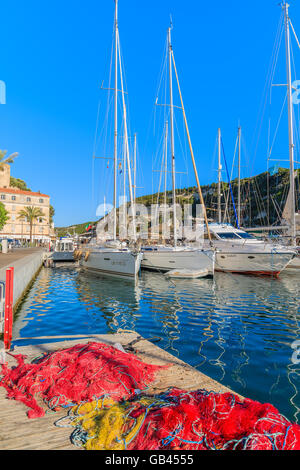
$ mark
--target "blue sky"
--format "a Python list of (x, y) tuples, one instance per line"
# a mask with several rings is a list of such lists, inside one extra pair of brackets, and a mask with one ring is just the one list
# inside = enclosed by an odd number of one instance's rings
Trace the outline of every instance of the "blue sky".
[[(95, 213), (97, 204), (102, 202), (111, 177), (105, 170), (107, 164), (99, 161), (93, 165), (92, 155), (99, 99), (102, 110), (108, 96), (99, 87), (108, 75), (111, 50), (114, 8), (114, 0), (57, 1), (45, 2), (18, 0), (4, 3), (1, 10), (2, 28), (0, 79), (7, 84), (7, 104), (0, 106), (0, 148), (20, 154), (12, 168), (13, 176), (24, 179), (32, 190), (49, 194), (56, 211), (55, 222), (57, 226), (74, 224), (96, 219)], [(232, 162), (238, 123), (242, 126), (244, 155), (243, 176), (250, 176), (266, 170), (267, 120), (262, 121), (259, 141), (257, 130), (261, 115), (261, 106), (266, 79), (281, 11), (277, 0), (217, 0), (210, 2), (199, 0), (153, 0), (146, 2), (135, 0), (119, 0), (120, 37), (126, 73), (126, 85), (130, 107), (130, 132), (138, 134), (139, 163), (137, 195), (150, 193), (153, 188), (153, 157), (157, 151), (158, 130), (154, 133), (154, 108), (167, 30), (172, 14), (173, 26), (173, 46), (201, 183), (206, 184), (216, 180), (216, 161), (215, 148), (217, 129), (221, 127), (229, 166)], [(287, 133), (284, 120), (278, 138), (278, 149), (282, 158), (287, 158)], [(300, 37), (300, 5), (291, 0), (290, 12), (295, 29)], [(278, 83), (285, 82), (284, 47), (278, 62)], [(283, 92), (278, 88), (273, 107), (275, 127)], [(183, 186), (196, 183), (190, 170), (188, 175), (177, 177)], [(178, 172), (186, 168), (179, 154), (176, 161)], [(294, 40), (293, 47), (296, 69), (299, 51)], [(101, 147), (96, 153), (101, 156)]]

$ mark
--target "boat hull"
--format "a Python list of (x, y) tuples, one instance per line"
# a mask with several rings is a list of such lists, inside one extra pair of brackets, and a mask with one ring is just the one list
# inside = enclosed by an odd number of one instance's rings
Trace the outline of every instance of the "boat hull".
[(74, 252), (54, 252), (52, 256), (51, 257), (54, 262), (74, 262)]
[(115, 277), (134, 279), (136, 278), (140, 270), (141, 262), (143, 256), (142, 253), (135, 253), (128, 251), (91, 250), (91, 252), (87, 252), (80, 261), (80, 266), (85, 270), (96, 274)]
[(205, 251), (197, 250), (182, 250), (166, 251), (157, 249), (159, 250), (144, 251), (144, 256), (141, 264), (141, 268), (155, 271), (166, 272), (176, 269), (180, 269), (201, 270), (199, 269), (208, 270), (208, 275), (213, 275), (214, 271), (214, 252), (209, 250)]
[(289, 264), (293, 259), (293, 253), (273, 253), (251, 252), (244, 253), (222, 252), (218, 252), (216, 255), (216, 263), (215, 270), (221, 272), (226, 272), (257, 275), (268, 276), (278, 276)]

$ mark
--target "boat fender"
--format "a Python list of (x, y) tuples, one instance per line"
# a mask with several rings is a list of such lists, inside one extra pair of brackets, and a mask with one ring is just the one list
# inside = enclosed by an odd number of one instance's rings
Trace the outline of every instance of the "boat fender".
[(84, 260), (87, 261), (89, 258), (90, 252), (86, 252)]

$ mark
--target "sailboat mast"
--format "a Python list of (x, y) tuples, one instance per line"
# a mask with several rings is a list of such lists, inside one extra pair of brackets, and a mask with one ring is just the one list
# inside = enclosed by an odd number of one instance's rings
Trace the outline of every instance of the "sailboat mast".
[(115, 241), (117, 236), (116, 232), (117, 224), (116, 218), (117, 202), (117, 163), (118, 141), (118, 0), (115, 0), (115, 78), (114, 101), (114, 199), (113, 204), (114, 208), (113, 210), (114, 214), (113, 231), (113, 237)]
[(174, 246), (177, 247), (177, 235), (176, 202), (176, 196), (175, 192), (176, 188), (175, 183), (175, 160), (174, 137), (174, 117), (173, 98), (173, 94), (172, 71), (172, 54), (171, 31), (171, 26), (168, 30), (168, 39), (169, 61), (169, 73), (170, 95), (170, 126), (171, 148), (172, 170), (172, 182), (173, 204), (173, 211), (174, 233)]
[(219, 127), (218, 132), (218, 222), (221, 223), (222, 221), (221, 202), (221, 173), (222, 169), (221, 162), (221, 130)]
[(290, 171), (290, 191), (291, 195), (290, 202), (291, 219), (290, 226), (290, 234), (292, 238), (292, 243), (295, 243), (296, 235), (295, 207), (295, 186), (294, 163), (294, 143), (293, 120), (292, 93), (291, 63), (290, 47), (289, 12), (289, 3), (284, 2), (282, 7), (284, 11), (285, 22), (286, 52), (287, 83), (288, 91), (288, 117), (289, 139), (289, 149)]
[(241, 223), (241, 128), (239, 125), (238, 130), (238, 224), (240, 227)]
[(167, 199), (167, 163), (168, 145), (168, 121), (166, 121), (165, 128), (165, 140), (164, 159), (164, 201), (165, 209), (166, 211)]
[(135, 204), (136, 196), (136, 168), (137, 150), (137, 135), (135, 132), (134, 137), (134, 194), (133, 196), (134, 202)]

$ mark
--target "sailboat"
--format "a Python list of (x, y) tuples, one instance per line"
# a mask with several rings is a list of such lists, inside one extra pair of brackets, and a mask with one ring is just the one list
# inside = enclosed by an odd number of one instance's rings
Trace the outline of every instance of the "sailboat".
[(208, 224), (205, 207), (197, 171), (193, 150), (186, 117), (175, 61), (171, 38), (171, 26), (168, 30), (168, 66), (169, 70), (170, 116), (170, 130), (171, 150), (172, 172), (172, 188), (173, 210), (173, 236), (174, 240), (173, 244), (167, 244), (147, 246), (142, 247), (143, 257), (141, 268), (162, 272), (169, 272), (175, 270), (185, 270), (200, 272), (206, 272), (210, 277), (214, 272), (215, 255), (214, 250), (209, 248), (205, 250), (195, 248), (188, 246), (178, 245), (177, 222), (176, 216), (175, 171), (174, 129), (173, 81), (173, 67), (176, 77), (181, 104), (190, 151), (197, 183), (198, 192), (200, 197), (201, 204), (204, 209), (204, 217), (207, 226)]
[(215, 271), (252, 275), (261, 275), (278, 277), (283, 270), (290, 264), (295, 257), (295, 251), (285, 246), (276, 245), (259, 240), (245, 231), (240, 227), (241, 219), (241, 202), (240, 179), (241, 147), (241, 129), (239, 126), (238, 131), (238, 146), (239, 150), (238, 161), (239, 165), (238, 186), (238, 207), (236, 211), (234, 204), (237, 228), (222, 221), (221, 194), (221, 179), (222, 163), (221, 158), (223, 147), (220, 127), (218, 130), (218, 206), (217, 212), (219, 221), (209, 224), (211, 242), (216, 250)]
[[(130, 199), (133, 207), (133, 197), (128, 139), (127, 120), (126, 106), (124, 96), (123, 78), (121, 62), (118, 17), (118, 0), (115, 0), (114, 43), (114, 110), (114, 194), (113, 217), (113, 239), (106, 242), (102, 240), (94, 241), (87, 248), (80, 261), (80, 266), (87, 271), (103, 275), (133, 279), (135, 280), (139, 272), (143, 255), (138, 249), (132, 248), (117, 238), (117, 180), (118, 158), (118, 97), (120, 92), (122, 97), (124, 128), (125, 148), (127, 160), (129, 185)], [(119, 90), (119, 81), (121, 86), (121, 90)], [(119, 69), (120, 71), (120, 80), (119, 77)]]
[(295, 248), (296, 255), (289, 265), (287, 267), (286, 272), (300, 272), (300, 248), (297, 243), (297, 233), (299, 233), (300, 227), (300, 214), (296, 214), (295, 195), (295, 178), (297, 174), (295, 171), (295, 147), (294, 124), (293, 101), (292, 96), (293, 92), (291, 66), (291, 52), (290, 29), (292, 29), (298, 45), (300, 48), (300, 44), (290, 18), (289, 13), (289, 4), (283, 0), (282, 7), (284, 14), (285, 39), (286, 53), (287, 88), (288, 116), (289, 155), (289, 161), (290, 189), (285, 208), (282, 215), (283, 223), (288, 223), (288, 235), (291, 247)]

